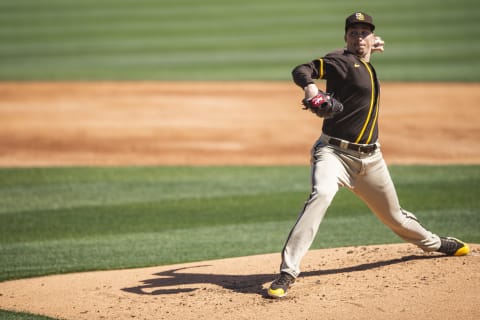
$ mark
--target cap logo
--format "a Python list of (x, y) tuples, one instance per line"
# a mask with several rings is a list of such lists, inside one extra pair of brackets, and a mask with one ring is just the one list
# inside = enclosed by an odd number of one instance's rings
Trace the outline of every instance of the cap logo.
[(357, 20), (364, 21), (365, 19), (364, 15), (361, 13), (356, 13), (355, 15)]

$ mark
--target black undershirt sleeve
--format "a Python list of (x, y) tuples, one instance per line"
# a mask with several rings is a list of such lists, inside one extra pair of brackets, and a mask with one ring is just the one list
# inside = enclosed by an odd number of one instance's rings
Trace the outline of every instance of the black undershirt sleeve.
[(293, 79), (294, 83), (298, 85), (299, 87), (303, 88), (309, 84), (315, 83), (314, 79), (318, 79), (319, 75), (319, 60), (315, 60), (308, 63), (303, 64), (299, 65), (293, 69), (292, 74)]

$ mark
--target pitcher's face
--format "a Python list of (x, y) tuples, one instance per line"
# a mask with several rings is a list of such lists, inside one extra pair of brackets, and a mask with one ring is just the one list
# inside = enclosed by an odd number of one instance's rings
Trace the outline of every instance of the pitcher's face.
[(351, 26), (347, 30), (345, 35), (345, 39), (347, 46), (347, 50), (353, 53), (362, 58), (364, 58), (368, 55), (369, 57), (375, 39), (374, 34), (369, 26), (364, 24), (359, 23)]

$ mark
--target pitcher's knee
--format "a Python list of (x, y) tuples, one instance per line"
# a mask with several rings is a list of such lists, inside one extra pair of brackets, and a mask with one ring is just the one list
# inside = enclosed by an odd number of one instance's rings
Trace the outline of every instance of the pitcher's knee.
[(332, 201), (334, 196), (335, 196), (336, 190), (332, 192), (327, 190), (314, 187), (314, 188), (310, 196), (309, 200), (322, 202), (329, 203)]
[(411, 213), (402, 209), (394, 214), (390, 213), (391, 214), (378, 215), (382, 222), (386, 225), (393, 231), (397, 234), (401, 236), (406, 233), (410, 233), (412, 231), (418, 230), (419, 228), (423, 228), (416, 217)]
[(419, 225), (420, 223), (418, 219), (417, 219), (415, 215), (405, 210), (400, 208), (399, 213), (394, 215), (392, 215), (392, 218), (389, 222), (390, 227), (393, 229), (410, 229), (410, 226), (415, 225)]

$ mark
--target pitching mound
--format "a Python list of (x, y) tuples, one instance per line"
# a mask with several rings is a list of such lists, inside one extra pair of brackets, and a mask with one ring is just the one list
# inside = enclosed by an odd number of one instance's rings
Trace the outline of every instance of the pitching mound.
[(337, 319), (479, 319), (478, 298), (480, 294), (480, 244), (472, 245), (472, 254), (464, 257), (448, 257), (436, 254), (427, 254), (409, 244), (390, 245), (340, 248), (310, 251), (303, 262), (303, 272), (284, 300), (273, 300), (266, 297), (266, 289), (275, 276), (280, 262), (280, 254), (273, 254), (137, 269), (59, 275), (0, 283), (0, 308), (26, 311), (66, 319), (183, 319)]

